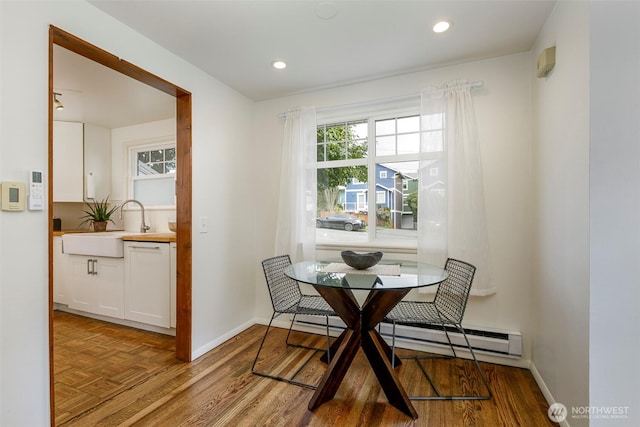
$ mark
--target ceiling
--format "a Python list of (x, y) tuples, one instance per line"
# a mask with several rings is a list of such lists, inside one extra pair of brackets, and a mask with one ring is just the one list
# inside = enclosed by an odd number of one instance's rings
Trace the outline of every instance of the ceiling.
[[(539, 0), (464, 1), (460, 0), (431, 1), (427, 0), (345, 0), (327, 1), (305, 0), (195, 0), (130, 1), (88, 0), (95, 6), (256, 102), (314, 90), (333, 87), (529, 50), (553, 7), (555, 1)], [(175, 98), (57, 46), (54, 50), (54, 90), (62, 94), (60, 99), (66, 108), (54, 112), (54, 120), (87, 122), (113, 128), (175, 117)], [(431, 29), (434, 23), (442, 19), (453, 21), (452, 27), (447, 33), (435, 34)], [(271, 65), (275, 59), (286, 60), (288, 67), (277, 71)]]
[(54, 45), (53, 60), (53, 82), (54, 92), (61, 94), (58, 99), (65, 107), (61, 110), (54, 110), (54, 120), (90, 123), (111, 129), (175, 117), (176, 101), (174, 97), (79, 55), (59, 46)]
[[(555, 1), (537, 0), (464, 1), (460, 0), (391, 0), (340, 0), (332, 1), (298, 0), (279, 1), (265, 0), (187, 0), (135, 1), (89, 0), (90, 3), (255, 101), (265, 100), (318, 89), (332, 87), (529, 50), (553, 7)], [(453, 26), (447, 33), (435, 34), (431, 29), (434, 23), (442, 19), (452, 20)], [(276, 70), (271, 65), (275, 59), (285, 60), (289, 66), (283, 70)]]

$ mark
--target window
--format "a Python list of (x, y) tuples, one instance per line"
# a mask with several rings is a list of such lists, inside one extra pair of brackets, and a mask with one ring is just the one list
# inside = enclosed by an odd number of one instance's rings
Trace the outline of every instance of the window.
[(367, 208), (366, 194), (363, 192), (364, 193), (359, 193), (357, 196), (357, 211), (360, 212), (365, 212)]
[(137, 171), (136, 175), (158, 175), (171, 173), (175, 173), (176, 165), (175, 147), (168, 148), (143, 149), (136, 151), (136, 167)]
[[(351, 217), (349, 221), (361, 220), (365, 223), (364, 227), (354, 231), (347, 231), (338, 224), (328, 226), (326, 221), (317, 227), (316, 240), (317, 244), (339, 244), (388, 245), (404, 247), (415, 247), (417, 239), (418, 169), (421, 160), (426, 160), (430, 169), (428, 185), (436, 192), (443, 190), (442, 183), (437, 181), (443, 147), (442, 134), (443, 119), (441, 115), (427, 116), (421, 122), (419, 113), (404, 115), (370, 116), (359, 120), (322, 124), (317, 127), (318, 207), (318, 217), (326, 217), (332, 213), (341, 212)], [(424, 137), (425, 151), (421, 152), (421, 133)]]
[(175, 142), (156, 145), (138, 146), (130, 148), (131, 177), (130, 182), (130, 197), (139, 201), (146, 207), (170, 207), (175, 206), (175, 188), (176, 154)]

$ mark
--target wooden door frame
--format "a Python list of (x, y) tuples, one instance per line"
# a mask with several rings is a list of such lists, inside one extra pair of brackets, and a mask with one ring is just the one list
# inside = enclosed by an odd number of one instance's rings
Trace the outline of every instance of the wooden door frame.
[(192, 139), (191, 132), (192, 114), (191, 93), (122, 59), (54, 26), (49, 27), (49, 77), (48, 132), (48, 216), (49, 312), (49, 360), (50, 382), (50, 405), (51, 425), (55, 425), (53, 349), (53, 210), (53, 46), (58, 45), (80, 55), (164, 92), (176, 98), (176, 138), (177, 160), (176, 189), (177, 249), (176, 358), (183, 361), (191, 361), (192, 331), (192, 171)]

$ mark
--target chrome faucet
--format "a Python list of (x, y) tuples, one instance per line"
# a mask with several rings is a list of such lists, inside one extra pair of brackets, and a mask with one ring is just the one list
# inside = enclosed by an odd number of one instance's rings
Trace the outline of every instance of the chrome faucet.
[(122, 219), (122, 210), (125, 205), (130, 202), (131, 202), (135, 203), (139, 205), (141, 209), (141, 221), (140, 232), (142, 233), (146, 233), (150, 228), (151, 227), (145, 224), (145, 220), (144, 207), (142, 203), (134, 199), (129, 199), (122, 203), (120, 207), (120, 219)]

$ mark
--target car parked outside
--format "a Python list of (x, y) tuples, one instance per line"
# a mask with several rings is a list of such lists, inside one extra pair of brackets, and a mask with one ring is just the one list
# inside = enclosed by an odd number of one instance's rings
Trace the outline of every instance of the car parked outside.
[(354, 231), (362, 229), (367, 225), (363, 220), (351, 215), (342, 213), (333, 213), (326, 216), (322, 217), (316, 219), (316, 228), (327, 228), (342, 229), (348, 231)]

